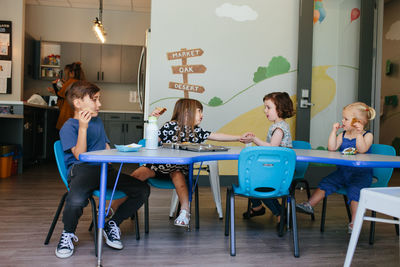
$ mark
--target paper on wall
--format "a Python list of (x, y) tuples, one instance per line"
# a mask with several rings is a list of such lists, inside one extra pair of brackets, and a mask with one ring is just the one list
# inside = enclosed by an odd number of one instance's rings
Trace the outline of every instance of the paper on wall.
[(0, 78), (10, 78), (11, 76), (11, 61), (1, 60), (0, 61)]
[(7, 78), (0, 78), (0, 93), (7, 93)]
[(0, 45), (3, 46), (9, 46), (10, 44), (10, 34), (6, 33), (0, 33)]

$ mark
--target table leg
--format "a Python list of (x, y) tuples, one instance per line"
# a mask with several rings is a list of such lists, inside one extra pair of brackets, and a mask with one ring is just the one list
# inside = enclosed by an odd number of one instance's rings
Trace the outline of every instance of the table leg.
[[(190, 164), (189, 165), (189, 179), (188, 183), (189, 201), (189, 212), (191, 215), (191, 205), (192, 201), (193, 179), (193, 163), (192, 163)], [(190, 231), (190, 222), (188, 226), (188, 231)]]
[(101, 266), (102, 254), (103, 231), (104, 226), (105, 214), (106, 191), (107, 179), (107, 163), (102, 163), (101, 166), (100, 186), (100, 190), (98, 220), (97, 251), (98, 251), (97, 266), (99, 267)]

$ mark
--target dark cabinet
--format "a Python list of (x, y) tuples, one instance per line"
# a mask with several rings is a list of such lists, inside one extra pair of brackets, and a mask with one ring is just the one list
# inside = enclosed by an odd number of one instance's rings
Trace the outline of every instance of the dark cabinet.
[(58, 132), (55, 127), (58, 116), (58, 110), (54, 109), (38, 108), (24, 105), (23, 134), (23, 161), (25, 166), (34, 164), (42, 160), (53, 158), (53, 144), (58, 138)]
[(136, 143), (143, 138), (143, 114), (119, 113), (104, 113), (104, 125), (106, 133), (110, 141), (112, 148), (116, 144), (121, 145), (125, 144)]
[(142, 48), (141, 46), (122, 46), (121, 65), (121, 83), (137, 83), (137, 76), (140, 56)]
[(111, 45), (89, 44), (81, 44), (81, 59), (86, 76), (88, 81), (96, 82), (100, 82), (121, 83), (121, 45)]
[(65, 66), (74, 62), (77, 62), (81, 60), (80, 47), (80, 43), (61, 42), (61, 69), (64, 70)]

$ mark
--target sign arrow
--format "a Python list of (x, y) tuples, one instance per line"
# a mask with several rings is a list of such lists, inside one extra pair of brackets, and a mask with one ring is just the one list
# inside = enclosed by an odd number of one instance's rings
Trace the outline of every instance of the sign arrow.
[(191, 92), (202, 93), (205, 91), (204, 87), (197, 85), (195, 85), (184, 83), (169, 82), (169, 88), (178, 90), (187, 91)]
[(201, 56), (204, 52), (202, 49), (198, 48), (196, 49), (191, 49), (189, 50), (183, 49), (179, 51), (172, 52), (168, 52), (167, 55), (168, 60), (172, 60), (185, 58), (192, 57)]
[(172, 66), (172, 70), (173, 74), (198, 73), (203, 73), (205, 72), (207, 68), (203, 65), (178, 65), (176, 66)]

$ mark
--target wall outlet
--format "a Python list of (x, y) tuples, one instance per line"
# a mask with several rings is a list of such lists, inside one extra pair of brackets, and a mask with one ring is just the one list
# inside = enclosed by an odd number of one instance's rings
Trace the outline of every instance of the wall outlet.
[(137, 92), (135, 91), (129, 91), (129, 102), (133, 103), (137, 102)]

